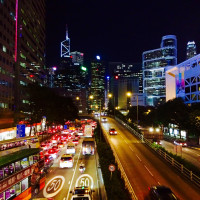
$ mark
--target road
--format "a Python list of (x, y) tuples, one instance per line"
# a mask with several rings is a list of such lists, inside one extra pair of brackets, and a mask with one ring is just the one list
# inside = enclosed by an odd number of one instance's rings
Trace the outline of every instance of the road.
[(177, 151), (176, 149), (176, 145), (173, 144), (173, 143), (162, 140), (162, 146), (168, 151), (174, 153), (172, 154), (176, 154), (187, 160), (197, 167), (200, 168), (200, 150), (196, 149), (193, 149), (189, 147), (182, 147), (182, 151)]
[[(154, 185), (164, 185), (170, 187), (180, 200), (195, 200), (200, 199), (200, 190), (196, 186), (182, 178), (179, 173), (170, 167), (166, 162), (162, 160), (152, 151), (143, 143), (142, 143), (124, 127), (111, 118), (108, 118), (108, 123), (102, 123), (103, 133), (107, 135), (110, 141), (113, 145), (118, 156), (122, 164), (128, 178), (139, 200), (148, 199), (148, 187)], [(114, 127), (118, 131), (118, 135), (114, 136), (114, 135), (110, 136), (108, 132), (110, 127)]]
[[(85, 156), (81, 155), (81, 147), (82, 139), (80, 139), (80, 141), (76, 148), (76, 153), (74, 157), (74, 164), (73, 168), (62, 168), (64, 169), (59, 168), (59, 164), (60, 156), (56, 159), (55, 158), (53, 166), (50, 169), (48, 174), (47, 175), (46, 185), (44, 189), (35, 197), (33, 198), (42, 198), (44, 197), (49, 198), (51, 197), (55, 199), (53, 200), (70, 200), (72, 195), (69, 191), (72, 191), (75, 186), (84, 186), (88, 185), (93, 188), (96, 192), (93, 192), (93, 199), (95, 200), (99, 200), (99, 190), (97, 174), (96, 159), (96, 155), (92, 156)], [(84, 174), (81, 174), (79, 170), (79, 163), (84, 162), (86, 169)], [(66, 150), (66, 147), (63, 147), (60, 155), (64, 154)]]

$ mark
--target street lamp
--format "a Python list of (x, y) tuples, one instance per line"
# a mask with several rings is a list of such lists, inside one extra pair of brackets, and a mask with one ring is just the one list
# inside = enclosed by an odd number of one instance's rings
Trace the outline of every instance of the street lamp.
[(109, 92), (108, 97), (111, 99), (113, 96), (113, 104), (114, 112), (113, 110), (114, 117), (115, 115), (115, 97), (110, 93)]
[(127, 111), (129, 106), (130, 100), (130, 96), (131, 98), (132, 94), (131, 92), (128, 92), (126, 93), (127, 97), (127, 104), (126, 109)]

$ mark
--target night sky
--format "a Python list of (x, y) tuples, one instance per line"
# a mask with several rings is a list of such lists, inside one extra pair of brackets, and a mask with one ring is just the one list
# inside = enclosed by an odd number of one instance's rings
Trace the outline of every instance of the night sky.
[(47, 67), (59, 64), (60, 52), (60, 42), (65, 40), (66, 28), (67, 23), (69, 31), (69, 37), (71, 41), (71, 51), (78, 51), (83, 52), (87, 62), (99, 54), (103, 60), (108, 61), (137, 62), (142, 62), (142, 52), (149, 50), (159, 48), (162, 36), (171, 34), (176, 35), (178, 47), (178, 63), (184, 61), (186, 53), (186, 46), (188, 41), (195, 40), (198, 54), (200, 47), (200, 0), (112, 0), (47, 0)]

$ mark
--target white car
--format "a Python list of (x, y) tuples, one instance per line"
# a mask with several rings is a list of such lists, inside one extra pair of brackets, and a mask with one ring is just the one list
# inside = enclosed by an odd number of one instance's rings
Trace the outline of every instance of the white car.
[(66, 152), (66, 154), (75, 154), (75, 150), (76, 152), (75, 148), (75, 144), (71, 142), (70, 141), (67, 145)]
[(107, 118), (104, 117), (100, 120), (103, 122), (107, 122)]
[(73, 166), (74, 161), (73, 158), (72, 154), (64, 154), (61, 156), (60, 163), (60, 168), (72, 168)]

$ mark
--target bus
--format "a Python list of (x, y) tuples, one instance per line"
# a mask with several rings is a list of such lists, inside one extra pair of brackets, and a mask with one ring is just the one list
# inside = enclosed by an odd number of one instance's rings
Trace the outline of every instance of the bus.
[(44, 188), (46, 179), (45, 177), (44, 168), (45, 163), (44, 161), (44, 157), (42, 149), (38, 148), (33, 148), (29, 149), (22, 149), (6, 155), (0, 157), (0, 200), (29, 200), (41, 190)]
[(0, 151), (2, 151), (14, 148), (23, 146), (30, 145), (33, 147), (38, 148), (40, 147), (39, 138), (36, 136), (27, 136), (29, 137), (24, 137), (11, 139), (7, 140), (0, 141)]

